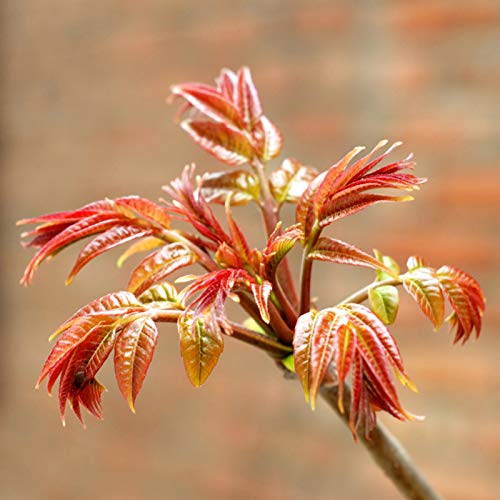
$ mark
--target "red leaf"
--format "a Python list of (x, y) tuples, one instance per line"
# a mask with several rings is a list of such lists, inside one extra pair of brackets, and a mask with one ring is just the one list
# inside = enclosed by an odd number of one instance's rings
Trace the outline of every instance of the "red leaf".
[(198, 145), (221, 161), (229, 165), (236, 166), (247, 163), (254, 155), (252, 146), (244, 134), (236, 130), (229, 127), (223, 123), (216, 123), (205, 121), (198, 121), (186, 120), (181, 123), (181, 127), (188, 132)]
[(254, 284), (256, 283), (251, 284), (251, 289), (260, 313), (261, 317), (265, 323), (269, 323), (270, 319), (269, 313), (268, 306), (269, 297), (272, 291), (272, 286), (270, 282), (264, 281), (261, 285)]
[(75, 264), (66, 281), (67, 286), (71, 283), (74, 277), (83, 267), (93, 259), (104, 252), (117, 246), (151, 234), (151, 230), (145, 229), (138, 227), (126, 225), (115, 226), (95, 238), (86, 245), (80, 253)]
[(317, 395), (321, 384), (324, 378), (338, 346), (338, 335), (343, 336), (343, 331), (347, 326), (347, 317), (333, 309), (318, 312), (312, 334), (310, 352), (309, 376), (310, 386), (310, 398), (311, 408), (315, 410)]
[(290, 226), (281, 233), (281, 225), (278, 225), (271, 235), (265, 248), (262, 253), (264, 261), (266, 274), (268, 279), (272, 280), (280, 263), (288, 253), (303, 236), (303, 232), (298, 225)]
[(230, 101), (227, 97), (217, 90), (207, 85), (195, 83), (187, 83), (171, 87), (172, 94), (183, 97), (191, 105), (208, 117), (220, 123), (224, 123), (228, 125), (232, 125), (239, 128), (243, 125), (241, 118), (237, 109)]
[(297, 321), (293, 340), (294, 356), (294, 364), (296, 373), (301, 383), (303, 389), (306, 402), (310, 403), (310, 384), (311, 362), (310, 356), (313, 336), (312, 336), (315, 326), (315, 322), (317, 314), (314, 310), (300, 316)]
[(344, 242), (340, 240), (333, 239), (328, 237), (324, 237), (319, 239), (317, 243), (309, 254), (309, 258), (316, 260), (345, 264), (357, 265), (381, 270), (393, 276), (393, 271), (378, 260), (355, 246)]
[(132, 273), (128, 285), (128, 291), (137, 295), (139, 295), (155, 283), (162, 281), (169, 275), (177, 270), (190, 265), (196, 262), (198, 258), (191, 250), (181, 243), (175, 242), (167, 245), (145, 258), (135, 269)]
[(115, 370), (115, 374), (119, 388), (123, 396), (128, 403), (131, 410), (135, 413), (135, 401), (141, 389), (151, 363), (156, 345), (158, 332), (155, 324), (151, 319), (142, 317), (126, 325), (121, 332), (116, 340), (114, 360)]
[(253, 129), (252, 134), (255, 144), (255, 149), (258, 156), (264, 163), (267, 163), (268, 161), (277, 157), (281, 151), (283, 143), (283, 138), (280, 131), (266, 116), (262, 116), (260, 120), (256, 124)]
[(70, 281), (78, 271), (82, 267), (95, 256), (119, 244), (136, 238), (142, 230), (144, 235), (160, 233), (165, 228), (169, 228), (170, 220), (165, 209), (150, 201), (136, 196), (132, 196), (110, 200), (104, 200), (92, 203), (74, 211), (54, 213), (31, 219), (22, 220), (18, 224), (35, 223), (42, 223), (34, 230), (22, 236), (36, 236), (27, 246), (41, 247), (26, 268), (21, 283), (29, 284), (33, 277), (34, 272), (45, 259), (53, 256), (65, 247), (81, 239), (100, 233), (107, 234), (91, 243), (83, 250), (68, 279)]
[(243, 67), (238, 71), (237, 78), (237, 82), (235, 99), (239, 114), (242, 119), (244, 124), (247, 129), (251, 129), (258, 121), (262, 115), (262, 108), (258, 94), (258, 93), (253, 82), (249, 68)]
[(450, 266), (443, 266), (436, 272), (436, 276), (450, 303), (454, 312), (448, 319), (452, 330), (455, 329), (455, 335), (454, 344), (461, 340), (465, 343), (469, 339), (472, 332), (476, 330), (476, 337), (479, 337), (482, 325), (482, 316), (485, 310), (485, 299), (481, 289), (476, 280), (466, 273)]

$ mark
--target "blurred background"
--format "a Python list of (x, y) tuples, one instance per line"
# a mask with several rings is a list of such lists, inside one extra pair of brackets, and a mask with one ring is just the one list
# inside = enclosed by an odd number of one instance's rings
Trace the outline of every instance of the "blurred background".
[[(322, 403), (314, 414), (308, 409), (297, 383), (283, 379), (265, 355), (229, 339), (219, 365), (204, 388), (193, 390), (184, 374), (174, 327), (163, 324), (155, 359), (137, 404), (137, 415), (131, 415), (117, 388), (109, 364), (101, 377), (109, 390), (104, 397), (105, 421), (89, 419), (86, 432), (72, 416), (64, 430), (59, 423), (56, 400), (32, 388), (49, 349), (46, 338), (72, 312), (94, 298), (124, 287), (129, 269), (118, 271), (114, 264), (119, 251), (92, 262), (68, 289), (63, 282), (78, 249), (70, 249), (39, 270), (32, 287), (25, 289), (17, 284), (31, 253), (20, 248), (16, 219), (80, 206), (100, 198), (136, 194), (158, 199), (161, 186), (178, 174), (186, 162), (196, 162), (201, 170), (219, 169), (214, 159), (198, 149), (173, 121), (178, 106), (165, 106), (169, 84), (185, 81), (212, 82), (221, 67), (251, 66), (266, 112), (282, 129), (286, 141), (282, 157), (291, 156), (323, 170), (356, 144), (372, 146), (381, 138), (405, 141), (399, 156), (415, 151), (418, 175), (431, 178), (411, 204), (377, 206), (336, 226), (335, 235), (369, 250), (375, 247), (404, 263), (409, 254), (422, 254), (432, 265), (453, 264), (477, 276), (489, 300), (482, 339), (454, 348), (445, 328), (437, 334), (409, 299), (403, 296), (399, 323), (392, 329), (400, 344), (408, 371), (421, 391), (415, 396), (401, 388), (402, 399), (411, 411), (428, 416), (423, 423), (403, 423), (381, 418), (407, 448), (434, 486), (448, 499), (499, 499), (500, 435), (499, 294), (500, 104), (500, 4), (494, 1), (428, 0), (417, 2), (224, 0), (217, 2), (189, 2), (177, 0), (23, 1), (5, 0), (1, 6), (1, 229), (2, 245), (0, 385), (0, 497), (7, 499), (261, 499), (398, 499), (398, 494), (334, 414)], [(317, 264), (315, 292), (322, 306), (332, 304), (372, 279), (369, 271)], [(236, 212), (256, 244), (262, 243), (255, 210), (243, 208)], [(293, 268), (298, 270), (298, 255), (293, 254)]]

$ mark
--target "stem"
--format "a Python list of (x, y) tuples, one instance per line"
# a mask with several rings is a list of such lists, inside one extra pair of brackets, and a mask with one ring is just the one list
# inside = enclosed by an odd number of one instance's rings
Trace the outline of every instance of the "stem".
[(311, 296), (311, 289), (312, 267), (312, 260), (308, 257), (309, 252), (306, 248), (303, 253), (301, 272), (301, 290), (300, 311), (300, 315), (304, 314), (308, 312), (310, 308)]
[[(259, 177), (261, 192), (263, 200), (260, 204), (267, 235), (270, 236), (276, 227), (279, 220), (277, 204), (270, 191), (269, 184), (264, 171), (264, 165), (256, 158), (250, 163)], [(285, 257), (281, 263), (277, 271), (278, 277), (283, 286), (287, 291), (286, 301), (290, 300), (290, 308), (297, 309), (299, 301), (293, 278), (287, 258)]]
[[(363, 427), (359, 433), (359, 438), (377, 464), (391, 480), (405, 498), (416, 500), (438, 500), (442, 498), (434, 491), (420, 471), (416, 467), (408, 453), (391, 433), (378, 422), (367, 439)], [(341, 412), (338, 407), (338, 385), (328, 385), (324, 384), (320, 390), (321, 395), (331, 408), (338, 414), (345, 424), (349, 426), (351, 393), (349, 387), (345, 384), (343, 397), (345, 412)]]
[(349, 303), (360, 303), (368, 299), (369, 290), (383, 286), (398, 286), (402, 284), (402, 279), (401, 275), (399, 278), (391, 278), (384, 280), (380, 281), (376, 281), (370, 284), (346, 298), (336, 305), (343, 305)]
[[(231, 336), (248, 344), (253, 345), (269, 353), (274, 357), (281, 358), (291, 353), (293, 349), (275, 340), (260, 333), (233, 322), (229, 322), (233, 332)], [(177, 322), (179, 316), (181, 315), (182, 311), (172, 310), (157, 310), (152, 318), (156, 322)]]
[(310, 310), (311, 294), (312, 261), (309, 257), (309, 254), (316, 243), (321, 233), (321, 229), (316, 221), (306, 246), (303, 251), (301, 271), (301, 280), (300, 315), (304, 314)]

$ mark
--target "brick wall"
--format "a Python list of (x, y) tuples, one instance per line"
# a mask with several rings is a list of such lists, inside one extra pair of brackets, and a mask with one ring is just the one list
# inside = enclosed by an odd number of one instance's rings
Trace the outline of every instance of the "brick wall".
[[(125, 276), (113, 267), (114, 254), (93, 263), (68, 289), (62, 284), (76, 251), (70, 251), (39, 271), (32, 289), (21, 289), (16, 283), (30, 254), (20, 249), (14, 220), (30, 215), (74, 207), (98, 198), (134, 193), (158, 198), (161, 185), (177, 174), (186, 162), (196, 161), (202, 168), (216, 168), (211, 158), (197, 150), (173, 122), (175, 108), (163, 105), (170, 83), (189, 80), (211, 81), (221, 66), (251, 65), (267, 112), (283, 128), (286, 154), (324, 169), (355, 144), (373, 145), (381, 137), (405, 141), (404, 152), (415, 151), (419, 175), (431, 178), (411, 205), (377, 207), (338, 225), (336, 235), (368, 249), (376, 247), (404, 262), (409, 253), (423, 254), (432, 264), (451, 263), (476, 275), (486, 291), (488, 306), (483, 339), (455, 349), (445, 331), (435, 334), (409, 301), (403, 302), (399, 324), (395, 328), (409, 372), (421, 390), (418, 396), (401, 393), (410, 410), (428, 416), (423, 424), (403, 424), (385, 420), (446, 499), (489, 499), (497, 498), (500, 448), (499, 273), (500, 122), (498, 116), (500, 8), (495, 0), (395, 2), (221, 0), (216, 2), (102, 0), (98, 2), (7, 0), (3, 6), (2, 53), (2, 270), (2, 355), (0, 492), (3, 499), (205, 499), (399, 498), (389, 483), (325, 406), (311, 414), (296, 383), (281, 380), (270, 362), (252, 350), (229, 340), (219, 367), (203, 389), (192, 390), (183, 374), (174, 328), (162, 327), (160, 344), (135, 416), (130, 415), (114, 384), (110, 367), (106, 369), (105, 421), (91, 422), (85, 433), (72, 418), (64, 431), (59, 425), (55, 401), (31, 389), (49, 347), (45, 337), (75, 309), (96, 296), (123, 287)], [(370, 272), (317, 265), (315, 294), (339, 299), (370, 278)], [(237, 213), (248, 226), (254, 225), (255, 212), (243, 209)]]

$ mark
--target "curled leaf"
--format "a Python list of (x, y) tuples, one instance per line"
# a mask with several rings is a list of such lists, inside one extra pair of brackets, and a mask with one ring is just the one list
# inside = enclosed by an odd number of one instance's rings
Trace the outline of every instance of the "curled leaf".
[(292, 158), (289, 158), (284, 160), (280, 168), (273, 172), (270, 177), (270, 185), (272, 194), (279, 204), (286, 203), (297, 203), (307, 187), (318, 174), (317, 170), (311, 167), (304, 166), (298, 161)]

